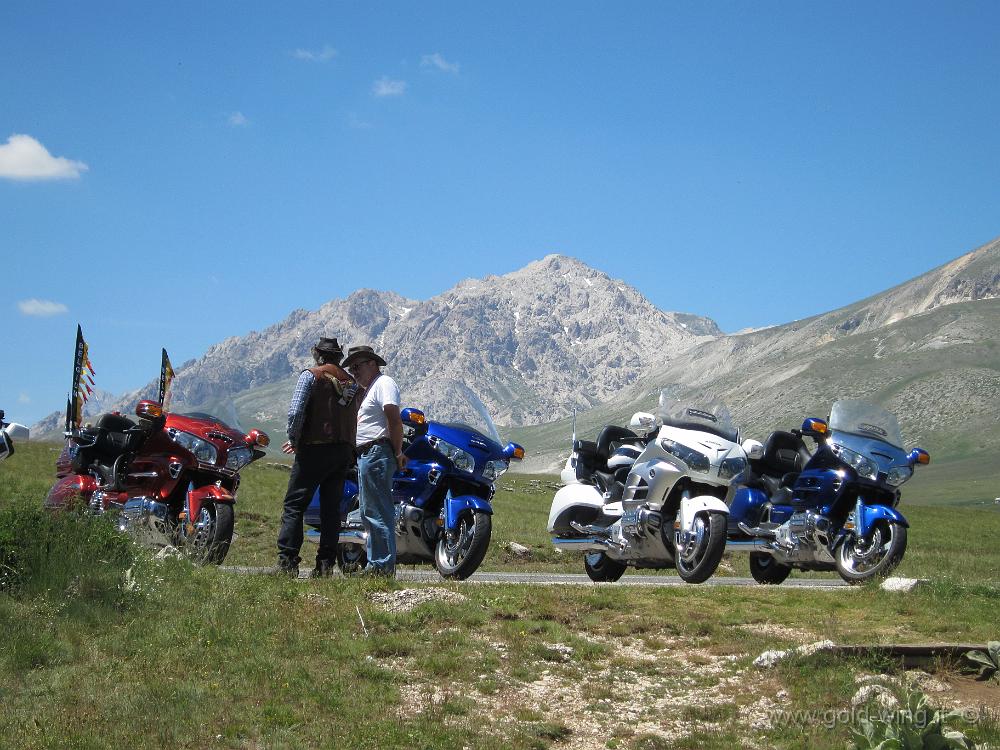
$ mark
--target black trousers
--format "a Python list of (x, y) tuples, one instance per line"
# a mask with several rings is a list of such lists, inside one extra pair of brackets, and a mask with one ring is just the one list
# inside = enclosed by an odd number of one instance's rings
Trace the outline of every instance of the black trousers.
[(303, 524), (304, 514), (318, 487), (320, 494), (321, 535), (316, 564), (322, 561), (334, 563), (339, 540), (340, 526), (340, 507), (346, 474), (354, 462), (354, 446), (345, 443), (302, 445), (297, 450), (285, 497), (280, 530), (277, 541), (279, 564), (286, 567), (297, 566), (301, 559), (299, 554), (303, 541)]

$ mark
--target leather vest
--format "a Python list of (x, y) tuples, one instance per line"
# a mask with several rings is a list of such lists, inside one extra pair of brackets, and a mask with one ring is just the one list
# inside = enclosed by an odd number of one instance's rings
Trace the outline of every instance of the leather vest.
[(344, 443), (354, 446), (356, 438), (357, 422), (357, 415), (362, 399), (361, 394), (355, 395), (346, 405), (340, 404), (345, 388), (353, 383), (353, 379), (340, 367), (331, 363), (309, 368), (315, 379), (310, 392), (301, 438), (303, 444)]

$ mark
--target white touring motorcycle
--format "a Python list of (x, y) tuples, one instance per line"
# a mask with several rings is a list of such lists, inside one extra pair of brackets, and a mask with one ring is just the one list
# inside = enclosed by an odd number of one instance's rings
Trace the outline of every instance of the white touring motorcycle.
[(683, 581), (700, 584), (713, 574), (725, 550), (729, 494), (735, 491), (734, 483), (747, 471), (748, 459), (763, 456), (763, 445), (754, 439), (740, 443), (739, 434), (725, 406), (714, 400), (676, 401), (661, 393), (659, 407), (654, 414), (639, 412), (632, 416), (628, 429), (612, 425), (604, 427), (596, 443), (577, 440), (561, 476), (565, 484), (554, 497), (547, 525), (554, 545), (560, 549), (585, 551), (585, 570), (593, 581), (618, 581), (629, 565), (638, 568), (675, 568)]
[(14, 444), (6, 428), (10, 427), (9, 423), (3, 421), (5, 414), (4, 410), (0, 410), (0, 461), (2, 461), (14, 453)]

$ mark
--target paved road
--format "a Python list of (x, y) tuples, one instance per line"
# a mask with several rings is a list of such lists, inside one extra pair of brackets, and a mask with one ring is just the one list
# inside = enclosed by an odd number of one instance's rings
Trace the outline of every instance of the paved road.
[[(595, 584), (584, 574), (554, 573), (523, 573), (479, 571), (462, 583), (518, 583), (536, 585), (617, 585), (661, 587), (668, 586), (689, 586), (678, 577), (669, 575), (648, 575), (628, 573), (616, 584)], [(777, 588), (798, 588), (852, 590), (849, 585), (838, 579), (790, 578)], [(397, 579), (403, 581), (435, 583), (443, 580), (434, 569), (414, 570), (404, 568), (397, 571)], [(713, 577), (700, 586), (759, 586), (752, 578), (736, 577)], [(221, 568), (232, 573), (251, 575), (274, 574), (276, 569), (264, 567), (234, 567)], [(308, 569), (300, 571), (300, 578), (308, 577)]]

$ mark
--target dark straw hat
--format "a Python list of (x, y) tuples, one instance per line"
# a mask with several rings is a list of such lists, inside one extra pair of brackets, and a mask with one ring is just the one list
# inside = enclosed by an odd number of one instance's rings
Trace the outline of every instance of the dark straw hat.
[(372, 347), (363, 345), (350, 347), (346, 358), (341, 365), (346, 368), (355, 363), (370, 359), (376, 362), (380, 367), (386, 366), (386, 362), (382, 357), (375, 353)]
[(321, 337), (318, 343), (312, 348), (315, 353), (343, 356), (343, 350), (336, 338)]

